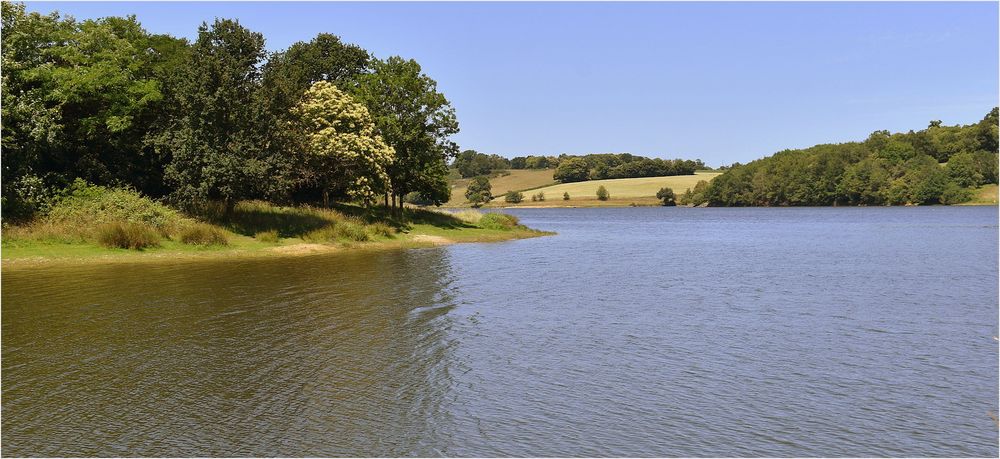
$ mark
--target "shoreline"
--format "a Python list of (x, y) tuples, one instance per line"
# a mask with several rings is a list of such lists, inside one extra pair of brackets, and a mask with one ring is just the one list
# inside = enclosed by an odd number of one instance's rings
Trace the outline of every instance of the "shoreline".
[(493, 243), (547, 236), (556, 233), (527, 229), (517, 229), (508, 231), (477, 232), (478, 234), (459, 234), (435, 235), (423, 233), (399, 234), (396, 238), (367, 242), (312, 243), (299, 240), (284, 244), (263, 247), (227, 246), (179, 249), (175, 247), (169, 247), (135, 251), (124, 249), (103, 249), (74, 255), (74, 251), (87, 251), (94, 248), (87, 244), (53, 244), (43, 246), (57, 255), (19, 256), (7, 256), (11, 252), (25, 249), (14, 247), (4, 247), (0, 256), (0, 267), (5, 271), (38, 268), (54, 268), (114, 264), (137, 264), (208, 261), (228, 259), (239, 259), (292, 258), (340, 253), (362, 253), (366, 251), (402, 250), (430, 248), (463, 243)]

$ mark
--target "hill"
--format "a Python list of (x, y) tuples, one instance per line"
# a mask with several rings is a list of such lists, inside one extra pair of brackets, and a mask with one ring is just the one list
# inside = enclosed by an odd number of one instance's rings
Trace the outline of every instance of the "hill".
[[(509, 191), (533, 189), (554, 184), (553, 169), (525, 169), (494, 172), (489, 178), (492, 188), (492, 194), (499, 197)], [(448, 202), (447, 206), (457, 206), (468, 205), (464, 194), (472, 178), (452, 178), (451, 183), (451, 198)]]
[[(552, 185), (525, 192), (525, 200), (519, 204), (504, 203), (502, 195), (494, 192), (497, 197), (490, 206), (621, 206), (633, 203), (640, 205), (655, 205), (659, 201), (654, 197), (661, 187), (671, 187), (678, 195), (689, 188), (693, 188), (698, 181), (703, 180), (710, 181), (722, 173), (713, 171), (698, 171), (693, 175), (596, 180)], [(596, 197), (596, 189), (603, 185), (611, 195), (609, 201), (599, 201)], [(541, 202), (531, 202), (531, 194), (544, 193), (546, 201)], [(569, 193), (570, 201), (563, 201), (563, 193)]]

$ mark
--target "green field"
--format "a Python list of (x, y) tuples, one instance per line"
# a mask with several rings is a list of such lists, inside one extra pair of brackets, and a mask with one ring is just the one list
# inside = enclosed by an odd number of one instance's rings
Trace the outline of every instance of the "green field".
[(974, 190), (973, 198), (968, 202), (962, 204), (964, 205), (998, 205), (998, 186), (997, 184), (987, 184), (989, 185), (984, 185)]
[[(598, 206), (602, 205), (619, 206), (634, 203), (638, 205), (654, 205), (658, 202), (654, 196), (661, 187), (671, 187), (677, 195), (689, 188), (693, 188), (701, 179), (709, 181), (722, 173), (713, 171), (699, 171), (694, 175), (599, 180), (551, 185), (526, 192), (524, 201), (517, 206), (543, 205), (548, 206)], [(607, 189), (611, 197), (610, 201), (599, 201), (596, 197), (596, 189), (602, 185)], [(532, 202), (530, 196), (540, 192), (544, 193), (546, 202)], [(503, 201), (503, 197), (495, 193), (497, 197), (492, 204), (503, 206), (512, 205)], [(571, 200), (563, 201), (563, 193), (569, 193)]]
[[(556, 183), (553, 177), (554, 169), (526, 169), (503, 171), (489, 177), (493, 195), (498, 197), (512, 190), (522, 190), (542, 187)], [(447, 204), (451, 206), (459, 206), (468, 203), (464, 195), (471, 179), (459, 178), (451, 181), (451, 199)]]

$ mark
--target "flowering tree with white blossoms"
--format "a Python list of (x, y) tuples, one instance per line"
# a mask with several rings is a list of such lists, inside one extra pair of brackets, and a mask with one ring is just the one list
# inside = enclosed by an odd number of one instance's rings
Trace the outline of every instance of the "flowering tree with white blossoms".
[(307, 169), (313, 172), (305, 180), (323, 187), (324, 205), (329, 205), (329, 192), (334, 191), (344, 191), (350, 196), (370, 204), (379, 196), (389, 191), (389, 177), (386, 171), (395, 159), (395, 151), (376, 134), (374, 124), (367, 108), (329, 82), (320, 81), (313, 84), (305, 93), (300, 103), (292, 109), (295, 128), (301, 137), (306, 159), (312, 164)]

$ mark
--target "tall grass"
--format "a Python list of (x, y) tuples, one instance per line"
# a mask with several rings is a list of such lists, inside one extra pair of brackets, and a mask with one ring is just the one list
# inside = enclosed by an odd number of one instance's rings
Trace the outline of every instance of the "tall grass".
[(200, 223), (196, 223), (187, 226), (182, 229), (179, 234), (181, 242), (192, 245), (220, 245), (224, 246), (229, 244), (228, 239), (223, 231), (216, 227), (208, 224)]
[(96, 229), (96, 237), (99, 244), (106, 247), (113, 248), (121, 248), (139, 250), (150, 247), (158, 246), (160, 238), (157, 230), (146, 224), (131, 222), (112, 222), (99, 225)]

